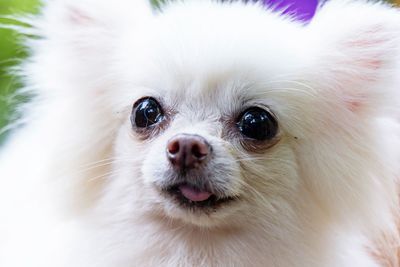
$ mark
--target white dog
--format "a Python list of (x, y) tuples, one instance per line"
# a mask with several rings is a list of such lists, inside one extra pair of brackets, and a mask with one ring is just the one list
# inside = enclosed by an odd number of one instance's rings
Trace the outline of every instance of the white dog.
[(34, 37), (28, 41), (32, 56), (22, 67), (28, 90), (38, 96), (25, 111), (25, 125), (8, 141), (0, 160), (0, 266), (47, 267), (219, 266), (303, 267), (368, 267), (397, 266), (396, 212), (398, 205), (396, 176), (400, 175), (399, 85), (400, 81), (400, 11), (385, 4), (362, 1), (332, 0), (319, 9), (314, 19), (307, 25), (253, 3), (207, 1), (174, 1), (155, 11), (145, 0), (54, 0), (44, 4), (43, 14), (32, 20)]

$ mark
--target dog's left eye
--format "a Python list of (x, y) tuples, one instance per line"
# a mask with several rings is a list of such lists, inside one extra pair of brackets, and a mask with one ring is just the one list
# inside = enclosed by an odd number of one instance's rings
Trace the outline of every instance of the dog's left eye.
[(133, 109), (131, 117), (131, 121), (132, 125), (141, 128), (145, 128), (158, 123), (164, 119), (164, 114), (160, 104), (153, 98), (145, 98), (141, 99), (135, 103)]
[(258, 107), (251, 107), (243, 112), (239, 119), (238, 118), (237, 126), (240, 132), (245, 136), (249, 138), (261, 141), (269, 140), (276, 136), (278, 131), (278, 124), (275, 118), (270, 112)]

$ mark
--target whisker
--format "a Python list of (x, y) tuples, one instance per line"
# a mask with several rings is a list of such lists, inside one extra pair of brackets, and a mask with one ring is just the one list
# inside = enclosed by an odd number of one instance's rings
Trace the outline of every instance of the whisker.
[(104, 178), (110, 178), (115, 177), (122, 173), (121, 171), (112, 170), (112, 171), (107, 172), (97, 176), (89, 178), (88, 180), (89, 182), (93, 182)]
[(237, 163), (238, 162), (246, 162), (261, 161), (278, 162), (289, 164), (293, 164), (293, 162), (289, 160), (281, 159), (283, 158), (265, 157), (251, 157), (247, 158), (239, 158), (232, 161), (233, 162)]
[[(65, 171), (71, 175), (77, 175), (82, 174), (89, 171), (94, 170), (97, 168), (99, 168), (111, 165), (115, 163), (124, 162), (129, 162), (135, 160), (130, 158), (116, 157), (112, 157), (114, 158), (108, 158), (97, 161), (82, 165), (76, 170), (71, 172), (69, 171)], [(66, 175), (64, 174), (66, 173), (62, 174), (60, 175)]]

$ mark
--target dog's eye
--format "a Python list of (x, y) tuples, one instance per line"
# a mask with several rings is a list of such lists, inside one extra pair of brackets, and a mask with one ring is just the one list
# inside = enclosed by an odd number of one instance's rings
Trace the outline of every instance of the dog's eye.
[(276, 136), (278, 129), (278, 124), (276, 120), (273, 115), (269, 112), (261, 108), (257, 107), (253, 107), (244, 111), (238, 119), (237, 126), (240, 132), (245, 136), (249, 138), (261, 141), (269, 140)]
[(145, 128), (158, 123), (164, 119), (164, 115), (161, 106), (155, 99), (151, 98), (143, 98), (135, 103), (131, 117), (131, 123), (135, 126), (141, 128)]

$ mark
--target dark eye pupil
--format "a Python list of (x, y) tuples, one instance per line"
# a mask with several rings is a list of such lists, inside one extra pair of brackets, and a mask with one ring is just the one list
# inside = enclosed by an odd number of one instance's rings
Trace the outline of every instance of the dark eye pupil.
[(142, 128), (148, 127), (155, 124), (160, 122), (163, 118), (163, 113), (160, 104), (155, 100), (151, 98), (146, 98), (135, 104), (136, 109), (134, 109), (134, 117), (132, 113), (131, 121), (137, 126), (137, 127)]
[(274, 117), (267, 111), (257, 107), (255, 107), (246, 110), (242, 115), (239, 120), (237, 124), (239, 129), (242, 134), (249, 138), (262, 141), (263, 140), (268, 140), (273, 138), (277, 133), (278, 126), (276, 121)]

